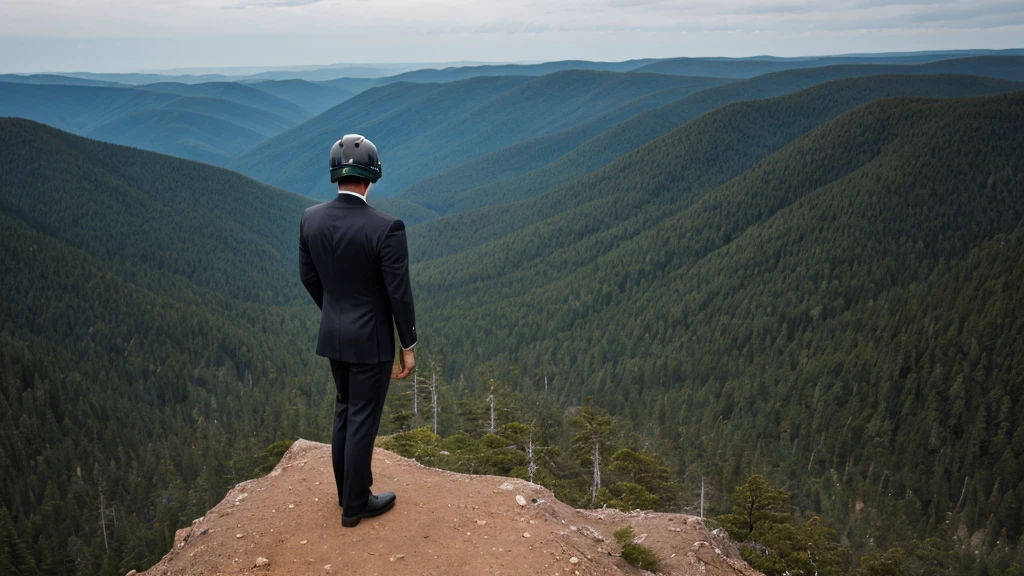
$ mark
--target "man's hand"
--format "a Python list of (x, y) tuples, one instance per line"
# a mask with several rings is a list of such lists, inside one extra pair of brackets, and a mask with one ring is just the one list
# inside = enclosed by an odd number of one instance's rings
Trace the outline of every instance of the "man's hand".
[(413, 349), (403, 350), (400, 351), (399, 360), (399, 366), (393, 367), (392, 378), (395, 379), (404, 379), (411, 373), (415, 366), (415, 361)]

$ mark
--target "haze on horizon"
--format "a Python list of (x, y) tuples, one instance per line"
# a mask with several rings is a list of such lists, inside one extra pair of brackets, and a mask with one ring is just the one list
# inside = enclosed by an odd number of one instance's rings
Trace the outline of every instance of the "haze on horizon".
[(786, 56), (979, 48), (1018, 48), (1024, 35), (1024, 2), (1001, 0), (716, 0), (483, 0), (6, 0), (0, 7), (0, 72), (124, 72), (186, 68), (265, 67), (315, 64), (483, 61), (512, 62), (575, 59), (618, 61), (637, 58), (683, 56), (746, 56), (767, 54)]

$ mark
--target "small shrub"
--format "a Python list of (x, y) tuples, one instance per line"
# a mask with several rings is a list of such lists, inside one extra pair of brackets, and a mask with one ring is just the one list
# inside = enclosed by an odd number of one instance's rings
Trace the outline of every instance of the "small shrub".
[(254, 461), (256, 465), (252, 476), (259, 478), (266, 475), (274, 469), (284, 455), (294, 442), (294, 440), (281, 440), (270, 445), (254, 457)]
[(633, 542), (635, 535), (633, 528), (630, 526), (626, 526), (613, 533), (615, 539), (620, 545), (622, 549), (621, 556), (627, 563), (651, 572), (660, 572), (660, 561), (654, 552), (649, 548), (640, 544)]

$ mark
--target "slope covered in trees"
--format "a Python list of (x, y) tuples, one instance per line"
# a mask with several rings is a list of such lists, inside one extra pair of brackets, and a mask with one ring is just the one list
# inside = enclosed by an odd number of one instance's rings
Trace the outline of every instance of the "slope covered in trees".
[(231, 162), (230, 167), (271, 184), (321, 199), (331, 192), (324, 161), (329, 147), (342, 133), (361, 133), (371, 139), (380, 148), (385, 175), (376, 188), (377, 195), (392, 195), (426, 175), (529, 138), (569, 128), (631, 104), (636, 99), (667, 90), (681, 90), (687, 93), (722, 82), (718, 80), (586, 71), (566, 71), (536, 78), (523, 76), (481, 77), (442, 84), (401, 84), (368, 91), (337, 107), (268, 141)]
[(222, 169), (151, 153), (84, 139), (25, 120), (0, 119), (0, 188), (0, 210), (59, 240), (118, 264), (144, 266), (181, 277), (196, 285), (239, 300), (278, 303), (292, 302), (304, 293), (292, 276), (297, 256), (296, 233), (301, 211), (313, 201), (270, 187)]
[[(1022, 84), (974, 77), (940, 76), (882, 76), (833, 81), (789, 96), (731, 104), (707, 113), (662, 139), (658, 147), (645, 147), (589, 175), (526, 200), (457, 213), (412, 229), (410, 235), (414, 257), (421, 262), (465, 251), (485, 243), (508, 237), (508, 241), (491, 245), (491, 254), (507, 250), (518, 260), (501, 259), (508, 270), (516, 270), (530, 254), (520, 248), (511, 248), (517, 241), (511, 235), (545, 221), (576, 222), (607, 235), (633, 230), (626, 222), (639, 222), (646, 225), (672, 214), (665, 211), (664, 203), (680, 201), (682, 193), (703, 193), (711, 185), (719, 185), (804, 132), (853, 107), (880, 98), (898, 96), (954, 97), (997, 93), (1020, 89)], [(551, 228), (542, 241), (547, 251), (556, 252), (580, 242), (581, 237)], [(647, 206), (640, 221), (628, 218), (609, 206), (627, 190), (633, 206)], [(496, 262), (491, 255), (472, 253), (451, 262), (468, 261)], [(478, 268), (455, 264), (455, 268), (470, 270)]]
[(299, 295), (294, 266), (298, 217), (308, 200), (206, 165), (86, 140), (29, 121), (0, 119), (0, 430), (0, 559), (12, 558), (18, 574), (119, 574), (155, 563), (170, 547), (175, 530), (204, 513), (232, 483), (249, 478), (259, 461), (254, 457), (283, 431), (316, 437), (329, 428), (329, 374), (310, 347), (317, 320), (314, 306), (279, 307), (266, 304)]
[[(546, 373), (565, 402), (576, 403), (588, 395), (667, 445), (690, 485), (703, 475), (724, 495), (751, 472), (760, 472), (789, 489), (800, 508), (821, 512), (838, 523), (842, 537), (865, 549), (935, 535), (971, 550), (1021, 552), (1019, 512), (1024, 478), (1024, 428), (1011, 417), (1021, 405), (1023, 326), (1019, 317), (1024, 166), (1024, 93), (962, 100), (887, 99), (860, 106), (777, 148), (772, 135), (803, 115), (774, 117), (780, 126), (754, 139), (735, 126), (694, 132), (693, 124), (714, 122), (716, 115), (707, 115), (623, 160), (647, 178), (617, 179), (618, 192), (461, 256), (428, 263), (415, 270), (426, 318), (456, 374), (486, 361), (515, 365), (533, 385)], [(706, 138), (732, 130), (732, 153), (722, 156)], [(686, 172), (660, 181), (658, 167)], [(724, 161), (740, 169), (734, 177), (717, 166)]]
[[(413, 187), (402, 194), (405, 198), (443, 214), (475, 207), (507, 203), (547, 191), (600, 168), (702, 114), (732, 102), (779, 96), (838, 79), (876, 75), (915, 75), (966, 74), (1006, 79), (1024, 79), (1024, 57), (1002, 56), (986, 58), (955, 59), (919, 65), (843, 65), (784, 71), (707, 89), (633, 117), (607, 129), (581, 143), (573, 142), (566, 151), (548, 154), (549, 142), (528, 141), (519, 146), (502, 149), (472, 165), (466, 164)], [(495, 164), (511, 168), (496, 171)]]
[[(983, 77), (906, 75), (825, 80), (853, 68), (839, 66), (761, 77), (761, 97), (735, 92), (736, 102), (691, 100), (662, 131), (618, 132), (634, 150), (532, 192), (523, 201), (471, 209), (410, 229), (418, 310), (424, 331), (418, 385), (396, 384), (385, 417), (385, 432), (430, 424), (425, 374), (438, 362), (441, 439), (421, 429), (394, 440), (439, 462), (525, 476), (536, 450), (538, 480), (580, 504), (690, 506), (703, 478), (710, 510), (726, 512), (731, 490), (756, 472), (790, 494), (801, 520), (819, 513), (855, 553), (869, 552), (864, 574), (899, 564), (898, 544), (952, 573), (998, 574), (1013, 559), (1024, 565), (1020, 522), (1024, 491), (1024, 430), (1018, 420), (1024, 376), (1020, 285), (1024, 280), (1024, 94), (1017, 83)], [(11, 557), (20, 573), (117, 574), (151, 563), (166, 551), (173, 533), (273, 456), (259, 451), (273, 442), (298, 435), (326, 439), (333, 396), (327, 368), (311, 354), (317, 315), (294, 277), (298, 214), (313, 201), (213, 167), (82, 139), (29, 121), (2, 119), (0, 131), (0, 567)], [(330, 111), (338, 123), (323, 134), (348, 126), (465, 128), (456, 142), (475, 143), (488, 110), (509, 110), (539, 78), (497, 78), (445, 85), (403, 83), (375, 89)], [(677, 85), (614, 102), (604, 88), (577, 98), (605, 111), (542, 115), (554, 136), (591, 128), (690, 87)], [(415, 222), (438, 217), (429, 209), (399, 197), (379, 204)], [(283, 161), (305, 144), (290, 136), (261, 162)], [(509, 99), (499, 107), (482, 87), (504, 84)], [(547, 141), (552, 150), (583, 150), (568, 136)], [(306, 168), (323, 176), (324, 150)], [(608, 483), (595, 490), (588, 472), (603, 472)], [(457, 96), (465, 105), (446, 111), (444, 98)], [(586, 397), (616, 415), (610, 421)], [(809, 523), (801, 534), (823, 534)]]

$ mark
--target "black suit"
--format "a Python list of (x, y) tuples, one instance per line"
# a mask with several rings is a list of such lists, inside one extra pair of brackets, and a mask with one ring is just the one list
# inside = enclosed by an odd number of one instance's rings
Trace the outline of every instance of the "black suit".
[(408, 266), (408, 252), (404, 222), (369, 206), (359, 196), (339, 193), (336, 199), (311, 207), (304, 212), (300, 225), (300, 274), (302, 282), (322, 312), (316, 354), (329, 358), (337, 390), (332, 455), (340, 502), (348, 515), (356, 515), (366, 507), (372, 481), (370, 466), (374, 439), (377, 433), (395, 354), (394, 332), (396, 327), (402, 347), (408, 349), (416, 343), (415, 315)]

